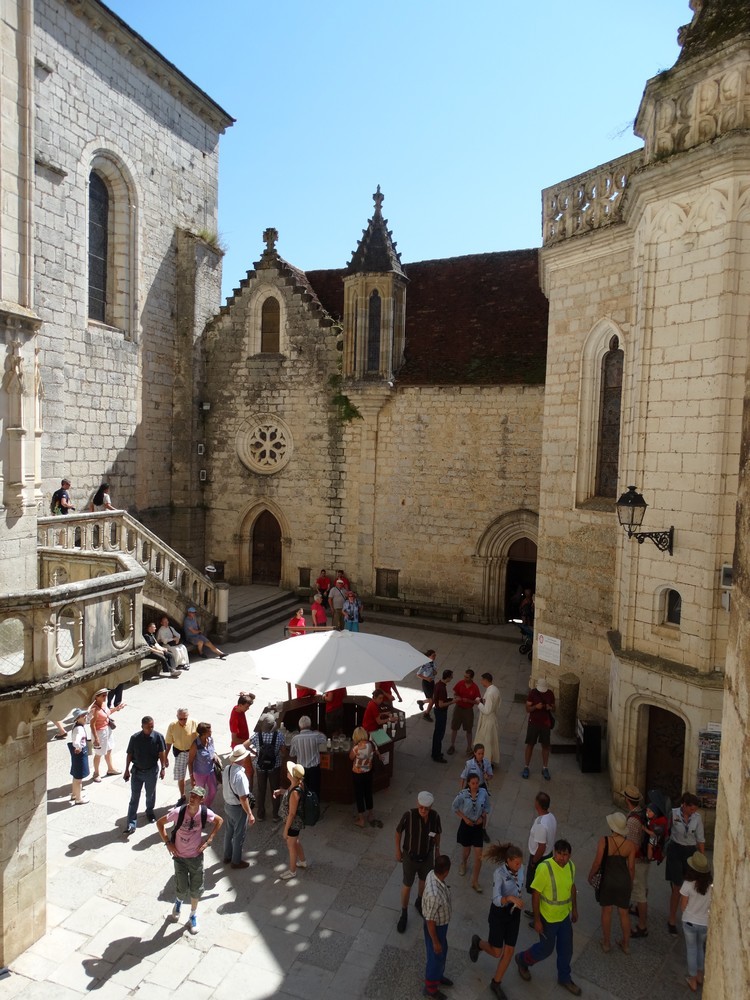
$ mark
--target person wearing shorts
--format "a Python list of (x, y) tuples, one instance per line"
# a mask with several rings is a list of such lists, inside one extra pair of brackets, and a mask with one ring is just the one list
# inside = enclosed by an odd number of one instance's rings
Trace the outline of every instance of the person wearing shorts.
[(540, 742), (542, 750), (542, 775), (545, 780), (550, 780), (550, 773), (548, 768), (550, 749), (550, 737), (553, 724), (553, 713), (555, 709), (555, 698), (553, 692), (549, 690), (548, 684), (545, 678), (538, 678), (535, 688), (530, 690), (526, 702), (526, 710), (529, 716), (525, 744), (525, 765), (521, 775), (524, 779), (528, 779), (530, 772), (529, 768), (535, 744)]
[(474, 725), (474, 708), (481, 698), (481, 693), (474, 680), (474, 671), (468, 668), (464, 673), (464, 677), (455, 684), (453, 690), (453, 696), (454, 706), (451, 723), (451, 743), (447, 751), (449, 755), (455, 754), (455, 744), (459, 729), (463, 729), (466, 737), (467, 752), (470, 756), (472, 752), (472, 737)]
[(124, 703), (110, 709), (106, 704), (108, 688), (101, 688), (95, 694), (94, 699), (88, 710), (88, 715), (91, 721), (91, 729), (93, 753), (93, 781), (97, 783), (101, 781), (99, 773), (101, 757), (104, 757), (107, 768), (106, 775), (117, 775), (121, 773), (114, 766), (112, 755), (114, 748), (114, 733), (115, 723), (110, 716), (126, 707)]
[(190, 749), (197, 735), (197, 723), (189, 717), (188, 708), (178, 708), (176, 721), (171, 722), (166, 733), (166, 740), (167, 754), (174, 754), (174, 777), (177, 782), (179, 791), (179, 798), (176, 804), (178, 808), (186, 802), (185, 791), (185, 781), (187, 772)]
[(421, 900), (427, 875), (433, 869), (435, 856), (439, 854), (441, 827), (441, 821), (437, 812), (431, 808), (435, 797), (428, 791), (421, 791), (417, 797), (417, 807), (407, 811), (402, 816), (395, 830), (396, 861), (402, 863), (403, 873), (401, 895), (401, 913), (397, 926), (398, 933), (404, 933), (407, 925), (409, 899), (414, 880), (418, 878), (418, 891), (415, 907), (421, 914)]
[(472, 935), (469, 957), (472, 962), (476, 962), (480, 951), (484, 952), (499, 960), (490, 987), (495, 996), (505, 997), (501, 982), (512, 959), (519, 932), (521, 912), (523, 907), (522, 890), (524, 878), (521, 849), (507, 842), (493, 845), (485, 851), (485, 857), (499, 865), (494, 873), (492, 902), (488, 917), (489, 931), (487, 940), (482, 940), (479, 935)]

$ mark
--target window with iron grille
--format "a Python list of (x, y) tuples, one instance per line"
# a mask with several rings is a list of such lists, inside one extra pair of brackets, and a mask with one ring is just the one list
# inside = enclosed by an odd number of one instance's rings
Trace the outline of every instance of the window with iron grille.
[(89, 216), (88, 267), (89, 281), (88, 312), (89, 318), (102, 323), (107, 322), (107, 293), (109, 226), (109, 191), (103, 179), (95, 172), (91, 172), (89, 179)]

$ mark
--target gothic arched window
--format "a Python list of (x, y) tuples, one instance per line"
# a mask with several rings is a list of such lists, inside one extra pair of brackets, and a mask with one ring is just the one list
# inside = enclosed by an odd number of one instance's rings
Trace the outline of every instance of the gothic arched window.
[(269, 297), (263, 303), (261, 313), (261, 353), (280, 353), (280, 309), (278, 300), (273, 297)]
[(366, 373), (379, 372), (380, 366), (381, 328), (382, 301), (378, 291), (373, 291), (369, 297), (368, 312), (367, 349), (366, 368)]
[(106, 183), (98, 173), (92, 171), (89, 178), (89, 223), (88, 270), (89, 280), (88, 315), (90, 319), (103, 323), (107, 322), (107, 309), (108, 299), (107, 290), (109, 234), (109, 193)]
[(598, 433), (596, 479), (596, 495), (602, 497), (617, 497), (617, 490), (624, 355), (617, 336), (613, 336), (609, 343), (609, 349), (602, 359), (600, 401), (600, 415)]

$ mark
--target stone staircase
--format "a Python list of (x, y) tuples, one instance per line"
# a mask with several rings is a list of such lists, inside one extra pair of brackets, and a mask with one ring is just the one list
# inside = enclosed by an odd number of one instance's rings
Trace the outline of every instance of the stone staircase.
[[(228, 642), (239, 642), (275, 624), (281, 625), (286, 623), (301, 603), (307, 608), (308, 599), (302, 599), (292, 591), (284, 591), (274, 587), (252, 586), (232, 586), (229, 595), (229, 603)], [(278, 640), (284, 639), (283, 628), (279, 628)]]
[[(146, 603), (181, 623), (187, 606), (192, 604), (198, 609), (204, 629), (212, 629), (217, 617), (217, 591), (214, 583), (156, 535), (125, 511), (109, 511), (100, 513), (81, 513), (37, 518), (37, 540), (42, 572), (40, 587), (56, 586), (77, 579), (82, 556), (105, 562), (107, 556), (123, 553), (133, 558), (146, 572), (142, 597)], [(95, 565), (84, 570), (86, 577), (99, 575)]]

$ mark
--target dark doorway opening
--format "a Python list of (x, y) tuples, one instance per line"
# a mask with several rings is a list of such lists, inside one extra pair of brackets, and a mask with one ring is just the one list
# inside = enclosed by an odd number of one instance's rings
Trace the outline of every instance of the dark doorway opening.
[(281, 531), (278, 521), (269, 511), (263, 511), (256, 520), (253, 529), (251, 547), (251, 583), (279, 586), (281, 577), (281, 558), (282, 554)]
[(507, 559), (505, 602), (505, 620), (518, 617), (518, 610), (522, 597), (524, 589), (530, 588), (535, 591), (537, 548), (536, 544), (526, 537), (519, 539), (510, 546)]
[(685, 743), (685, 723), (680, 717), (664, 709), (649, 705), (646, 771), (646, 789), (661, 789), (670, 797), (673, 803), (677, 802), (682, 795)]

